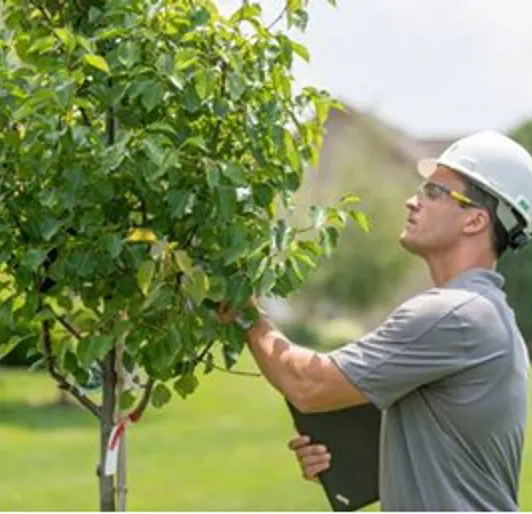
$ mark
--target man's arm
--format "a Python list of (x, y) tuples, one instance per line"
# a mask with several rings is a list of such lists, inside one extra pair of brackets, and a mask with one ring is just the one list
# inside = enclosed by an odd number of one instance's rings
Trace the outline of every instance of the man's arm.
[(247, 336), (247, 341), (253, 355), (266, 379), (294, 405), (300, 412), (323, 412), (368, 403), (367, 399), (358, 388), (347, 380), (342, 373), (328, 356), (293, 344), (266, 319), (260, 317), (248, 331)]

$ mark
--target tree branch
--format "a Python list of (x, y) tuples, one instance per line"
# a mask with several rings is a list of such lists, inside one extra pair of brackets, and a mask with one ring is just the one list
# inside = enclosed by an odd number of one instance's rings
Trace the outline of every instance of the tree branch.
[(230, 374), (243, 376), (252, 377), (259, 377), (263, 376), (259, 373), (242, 371), (231, 370), (228, 370), (224, 368), (213, 363), (212, 365), (214, 369)]
[(147, 383), (144, 390), (143, 395), (140, 401), (137, 406), (129, 415), (129, 419), (133, 422), (135, 422), (139, 420), (143, 414), (148, 404), (153, 387), (154, 383), (154, 379), (150, 378)]
[(213, 346), (215, 344), (216, 340), (212, 340), (207, 344), (203, 350), (195, 359), (196, 362), (203, 362), (203, 360), (206, 356), (207, 354)]
[[(217, 146), (222, 122), (222, 118), (220, 117), (215, 128), (215, 132), (213, 136), (213, 141), (212, 148), (215, 155), (217, 155)], [(222, 61), (222, 68), (221, 91), (221, 97), (225, 97), (226, 92), (226, 88), (227, 68), (228, 68), (226, 63)]]
[[(242, 371), (228, 370), (217, 365), (212, 363), (213, 368), (230, 374), (244, 376), (254, 377), (258, 377), (263, 376), (259, 373), (249, 372)], [(209, 342), (203, 350), (194, 360), (194, 364), (201, 362), (205, 362), (204, 360), (210, 350), (216, 341), (214, 340)]]
[(79, 340), (80, 340), (84, 339), (80, 331), (75, 327), (68, 322), (65, 317), (58, 314), (54, 311), (50, 305), (46, 305), (54, 315), (58, 322)]
[(79, 107), (80, 112), (82, 116), (83, 121), (86, 127), (92, 128), (92, 124), (87, 114), (85, 109), (83, 107)]
[(50, 320), (44, 320), (42, 323), (42, 331), (44, 356), (48, 371), (53, 378), (57, 381), (59, 388), (68, 392), (74, 397), (99, 420), (101, 419), (100, 408), (91, 400), (80, 392), (79, 389), (69, 382), (57, 369), (55, 363), (55, 359), (52, 352), (51, 331)]
[(267, 26), (267, 30), (270, 31), (283, 17), (287, 11), (288, 7), (288, 1), (290, 0), (286, 0), (285, 6), (276, 18)]
[(30, 3), (31, 6), (39, 10), (43, 15), (49, 24), (50, 28), (54, 27), (53, 26), (53, 19), (44, 6), (39, 4), (34, 1)]

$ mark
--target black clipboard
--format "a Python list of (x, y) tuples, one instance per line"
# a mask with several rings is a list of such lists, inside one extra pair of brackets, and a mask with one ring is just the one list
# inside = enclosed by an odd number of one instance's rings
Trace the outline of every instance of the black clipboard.
[(319, 475), (319, 479), (324, 489), (333, 511), (354, 511), (379, 500), (378, 480), (379, 468), (379, 447), (381, 416), (381, 411), (372, 404), (368, 404), (324, 413), (303, 414), (288, 401), (288, 406), (297, 430), (300, 434), (310, 436), (313, 442), (326, 445), (331, 453), (331, 467)]

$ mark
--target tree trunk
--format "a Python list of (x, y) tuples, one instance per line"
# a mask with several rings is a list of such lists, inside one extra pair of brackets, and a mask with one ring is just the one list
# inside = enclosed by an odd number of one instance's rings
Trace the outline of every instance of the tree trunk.
[[(124, 431), (119, 444), (116, 481), (117, 489), (116, 493), (117, 503), (117, 511), (122, 512), (126, 512), (127, 496), (127, 474), (126, 431)], [(120, 399), (125, 387), (125, 377), (126, 371), (124, 367), (123, 360), (124, 343), (123, 338), (116, 343), (115, 358), (116, 384), (116, 420), (121, 419), (121, 412)], [(124, 314), (121, 319), (125, 319)]]
[(102, 512), (116, 511), (114, 479), (114, 476), (105, 476), (104, 471), (107, 445), (114, 425), (116, 376), (114, 365), (115, 359), (115, 352), (113, 350), (105, 356), (103, 363), (103, 388), (102, 417), (100, 429), (100, 449), (99, 482), (100, 508)]

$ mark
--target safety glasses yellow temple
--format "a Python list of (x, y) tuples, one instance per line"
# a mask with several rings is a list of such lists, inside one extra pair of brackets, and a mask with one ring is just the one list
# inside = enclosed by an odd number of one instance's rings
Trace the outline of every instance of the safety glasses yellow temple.
[(467, 196), (457, 191), (452, 190), (441, 184), (429, 181), (425, 181), (420, 184), (416, 191), (418, 195), (422, 195), (430, 200), (437, 200), (446, 195), (451, 197), (463, 207), (475, 207), (482, 208), (482, 206), (475, 202)]

